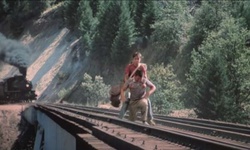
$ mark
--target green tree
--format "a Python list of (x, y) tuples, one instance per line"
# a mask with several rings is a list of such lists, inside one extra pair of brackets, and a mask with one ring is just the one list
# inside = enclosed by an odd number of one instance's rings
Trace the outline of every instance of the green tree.
[(89, 1), (89, 4), (92, 10), (93, 17), (97, 17), (96, 16), (98, 12), (99, 2), (99, 0), (93, 0)]
[(228, 1), (230, 2), (225, 2), (226, 7), (228, 12), (232, 14), (233, 17), (243, 24), (246, 24), (247, 29), (249, 30), (250, 28), (250, 1)]
[(134, 2), (137, 4), (130, 5), (134, 7), (133, 10), (135, 14), (134, 13), (133, 17), (135, 24), (136, 33), (140, 36), (142, 36), (142, 31), (141, 33), (142, 26), (143, 14), (145, 8), (145, 4), (146, 0), (139, 0)]
[(34, 1), (36, 0), (31, 1), (25, 0), (21, 1), (19, 0), (15, 1), (9, 0), (2, 0), (1, 3), (3, 8), (0, 12), (3, 11), (2, 14), (3, 12), (6, 16), (8, 15), (10, 16), (6, 19), (9, 23), (9, 27), (12, 33), (13, 38), (15, 38), (19, 36), (22, 32), (24, 28), (24, 22), (31, 18), (32, 17), (41, 13), (46, 7), (46, 1)]
[(137, 1), (130, 1), (129, 3), (130, 13), (131, 11), (131, 16), (133, 19), (135, 23), (135, 31), (137, 35), (137, 36), (142, 37), (146, 36), (150, 37), (151, 33), (152, 35), (153, 28), (151, 28), (151, 26), (154, 22), (155, 16), (155, 1), (149, 0), (139, 0)]
[[(222, 61), (221, 54), (217, 53), (209, 53), (208, 56), (199, 56), (199, 53), (195, 52), (194, 53), (194, 57), (197, 58), (194, 62), (194, 66), (196, 66), (192, 75), (196, 77), (197, 78), (192, 78), (192, 82), (195, 83), (187, 89), (190, 91), (194, 91), (193, 96), (192, 98), (196, 108), (195, 111), (198, 116), (203, 118), (210, 119), (217, 119), (223, 117), (224, 106), (227, 104), (226, 98), (225, 89), (227, 89), (229, 85), (228, 84), (229, 79), (227, 77), (225, 67), (225, 62)], [(205, 59), (206, 57), (210, 57), (210, 59)], [(191, 77), (190, 80), (191, 82)]]
[(79, 17), (77, 13), (78, 8), (80, 3), (80, 0), (67, 0), (69, 1), (65, 1), (63, 4), (64, 10), (63, 8), (64, 19), (65, 23), (71, 28), (73, 29), (78, 27), (79, 25)]
[(250, 87), (250, 80), (249, 76), (250, 70), (250, 61), (247, 57), (249, 56), (249, 50), (244, 46), (245, 38), (250, 32), (246, 30), (231, 17), (227, 17), (222, 22), (217, 32), (211, 32), (205, 42), (200, 47), (198, 52), (193, 51), (193, 56), (192, 58), (193, 62), (188, 79), (188, 92), (190, 92), (194, 103), (195, 104), (198, 117), (212, 119), (234, 122), (247, 123), (247, 114), (245, 106), (249, 106), (250, 100), (247, 88), (248, 90)]
[[(157, 17), (155, 22), (153, 26), (154, 30), (154, 31), (151, 37), (152, 45), (152, 49), (156, 55), (155, 57), (156, 57), (157, 62), (160, 62), (169, 63), (172, 57), (174, 59), (178, 52), (181, 45), (181, 40), (184, 34), (183, 27), (184, 29), (184, 22), (186, 22), (185, 17), (184, 19), (183, 15), (185, 12), (186, 3), (182, 1), (169, 1), (165, 2), (162, 2), (166, 5), (160, 6), (158, 8)], [(159, 4), (157, 5), (161, 5), (163, 4)]]
[(89, 76), (86, 72), (83, 77), (83, 81), (81, 85), (82, 93), (81, 103), (89, 105), (94, 106), (98, 105), (99, 102), (106, 101), (109, 95), (108, 94), (107, 90), (111, 87), (103, 83), (103, 78), (99, 76), (95, 76), (94, 80), (90, 75)]
[(104, 65), (108, 64), (108, 62), (111, 58), (111, 48), (116, 37), (118, 33), (120, 20), (119, 17), (121, 13), (121, 8), (118, 1), (107, 1), (101, 5), (99, 12), (98, 17), (99, 22), (96, 29), (96, 33), (94, 37), (92, 45), (93, 49), (91, 53), (91, 58), (94, 59), (98, 59), (100, 64)]
[(250, 30), (250, 1), (243, 1), (244, 5), (243, 4), (242, 16), (245, 20), (247, 25), (247, 29)]
[(156, 7), (155, 6), (155, 1), (149, 0), (145, 2), (145, 9), (142, 15), (143, 17), (141, 24), (142, 24), (141, 31), (142, 29), (141, 33), (142, 32), (141, 34), (144, 36), (149, 37), (153, 34), (152, 33), (154, 30), (151, 26), (154, 24), (156, 15), (155, 12)]
[(128, 4), (127, 1), (123, 1), (121, 6), (122, 12), (120, 16), (119, 29), (117, 34), (112, 45), (111, 54), (112, 62), (114, 62), (118, 65), (123, 65), (127, 63), (130, 57), (130, 55), (128, 54), (132, 53), (131, 45), (133, 44), (135, 38), (134, 29), (135, 31), (134, 24), (134, 23), (131, 17), (130, 16), (130, 12), (128, 8)]
[(173, 69), (171, 65), (169, 65), (166, 67), (162, 64), (156, 64), (152, 66), (150, 66), (149, 73), (148, 71), (150, 80), (154, 83), (157, 89), (156, 90), (154, 94), (150, 96), (150, 99), (152, 103), (153, 109), (155, 111), (158, 113), (164, 114), (168, 113), (172, 110), (179, 109), (183, 108), (183, 103), (180, 98), (185, 89), (180, 83), (173, 72)]
[(84, 48), (82, 49), (85, 51), (91, 51), (92, 47), (91, 48), (93, 39), (95, 33), (95, 29), (97, 24), (97, 19), (93, 17), (93, 14), (90, 5), (90, 1), (82, 0), (81, 0), (77, 12), (78, 10), (78, 15), (80, 19), (79, 24), (79, 30), (81, 31), (83, 44)]
[(198, 51), (199, 46), (200, 46), (207, 37), (209, 33), (217, 29), (225, 15), (224, 11), (221, 9), (223, 8), (218, 1), (214, 3), (210, 3), (206, 1), (203, 1), (201, 7), (197, 9), (195, 14), (194, 15), (193, 24), (191, 28), (188, 32), (188, 40), (184, 46), (183, 47), (181, 55), (182, 60), (181, 61), (179, 65), (184, 67), (180, 68), (182, 69), (178, 75), (182, 82), (185, 82), (186, 79), (185, 74), (187, 74), (192, 63), (191, 60), (191, 53), (193, 50)]

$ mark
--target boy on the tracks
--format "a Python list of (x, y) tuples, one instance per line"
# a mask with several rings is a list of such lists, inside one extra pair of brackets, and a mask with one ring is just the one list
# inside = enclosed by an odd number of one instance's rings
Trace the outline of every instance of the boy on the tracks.
[[(149, 97), (156, 89), (155, 85), (150, 81), (146, 78), (143, 77), (143, 72), (140, 70), (136, 70), (136, 71), (133, 78), (126, 81), (123, 87), (123, 90), (121, 90), (121, 100), (123, 103), (126, 99), (124, 90), (125, 92), (128, 88), (130, 91), (131, 95), (128, 109), (129, 111), (129, 120), (134, 121), (136, 120), (136, 115), (137, 111), (141, 110), (141, 119), (144, 124), (149, 124), (145, 121), (147, 120), (148, 108), (148, 99)], [(149, 90), (147, 90), (147, 87), (149, 87)]]

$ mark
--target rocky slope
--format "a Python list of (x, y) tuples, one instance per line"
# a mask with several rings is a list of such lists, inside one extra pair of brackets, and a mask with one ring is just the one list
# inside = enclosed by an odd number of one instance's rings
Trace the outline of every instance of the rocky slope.
[(19, 126), (18, 126), (21, 119), (20, 116), (21, 111), (24, 110), (25, 106), (23, 105), (0, 105), (0, 150), (6, 150), (11, 149), (11, 148), (14, 143), (18, 138), (18, 136), (20, 133)]
[[(27, 58), (23, 57), (29, 63), (27, 66), (27, 79), (32, 81), (35, 90), (38, 97), (38, 101), (49, 101), (53, 102), (58, 101), (57, 93), (63, 88), (68, 88), (75, 84), (82, 76), (83, 72), (86, 68), (82, 67), (87, 60), (87, 59), (80, 61), (80, 54), (79, 38), (75, 36), (70, 30), (63, 26), (63, 22), (60, 16), (60, 12), (58, 12), (57, 9), (58, 8), (45, 11), (42, 15), (29, 21), (25, 23), (25, 28), (23, 33), (18, 42), (27, 46), (30, 50), (29, 52), (25, 52), (28, 56)], [(0, 78), (16, 75), (14, 74), (20, 74), (17, 67), (8, 63), (1, 63), (1, 71)], [(20, 51), (23, 49), (14, 48), (19, 49), (15, 51)], [(11, 39), (5, 38), (11, 40)]]
[[(0, 61), (0, 79), (7, 77), (16, 75), (20, 73), (17, 66), (27, 65), (27, 79), (32, 81), (35, 90), (38, 97), (37, 101), (44, 102), (55, 102), (59, 101), (58, 92), (63, 88), (67, 89), (74, 86), (82, 77), (83, 72), (86, 67), (82, 67), (89, 60), (85, 59), (80, 61), (80, 54), (79, 37), (74, 36), (73, 32), (62, 25), (63, 23), (57, 8), (45, 11), (42, 15), (32, 19), (25, 23), (25, 29), (19, 39), (15, 40), (8, 37), (8, 22), (5, 21), (0, 23), (0, 30), (5, 36), (1, 35), (1, 39), (0, 44), (3, 48), (0, 48), (0, 59), (4, 52), (5, 59)], [(12, 147), (18, 139), (20, 132), (18, 124), (20, 123), (20, 114), (24, 107), (23, 105), (0, 105), (0, 149), (5, 150), (12, 149)]]

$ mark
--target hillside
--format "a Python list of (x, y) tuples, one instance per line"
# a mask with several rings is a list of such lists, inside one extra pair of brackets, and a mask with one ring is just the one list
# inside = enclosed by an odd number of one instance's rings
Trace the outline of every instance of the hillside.
[[(67, 28), (63, 21), (61, 8), (60, 4), (43, 12), (40, 16), (36, 16), (24, 23), (24, 30), (18, 39), (9, 38), (11, 32), (10, 32), (8, 20), (2, 21), (0, 25), (0, 30), (7, 39), (14, 42), (18, 42), (20, 47), (23, 45), (27, 46), (29, 50), (20, 49), (12, 50), (23, 54), (22, 51), (27, 54), (24, 58), (27, 63), (27, 79), (32, 81), (35, 90), (38, 97), (38, 101), (51, 102), (59, 101), (58, 96), (58, 92), (63, 89), (71, 89), (77, 87), (82, 79), (84, 73), (89, 73), (93, 78), (96, 74), (102, 76), (106, 84), (112, 84), (116, 83), (122, 79), (123, 70), (123, 66), (116, 68), (112, 66), (102, 66), (101, 68), (98, 60), (92, 60), (85, 54), (83, 54), (83, 47), (81, 41), (81, 37), (75, 30)], [(1, 79), (6, 77), (13, 76), (20, 73), (15, 65), (1, 61), (0, 62), (0, 70), (1, 72), (0, 77)], [(76, 91), (69, 99), (73, 99), (79, 97)], [(19, 56), (15, 56), (14, 59)]]
[[(144, 57), (142, 61), (148, 65), (148, 75), (157, 87), (157, 91), (151, 97), (154, 110), (158, 113), (167, 113), (175, 109), (194, 108), (199, 118), (210, 119), (249, 124), (250, 109), (249, 84), (250, 64), (248, 43), (250, 24), (249, 19), (250, 1), (225, 2), (221, 1), (188, 1), (84, 1), (3, 1), (0, 5), (0, 31), (6, 38), (0, 34), (0, 78), (16, 75), (23, 71), (27, 68), (27, 78), (32, 81), (40, 102), (56, 102), (60, 101), (59, 97), (65, 96), (69, 102), (76, 102), (97, 105), (104, 100), (108, 100), (108, 89), (110, 84), (117, 83), (122, 79), (123, 68), (130, 61), (132, 52), (140, 51)], [(98, 81), (92, 81), (95, 77)], [(82, 82), (83, 88), (79, 88)], [(25, 48), (23, 44), (30, 48)]]
[[(24, 23), (24, 30), (18, 39), (13, 39), (10, 30), (10, 25), (8, 18), (0, 23), (0, 32), (5, 36), (8, 41), (17, 42), (20, 44), (15, 47), (11, 47), (8, 49), (12, 49), (16, 56), (12, 56), (11, 60), (18, 58), (18, 54), (22, 55), (27, 67), (27, 79), (32, 81), (35, 90), (38, 97), (38, 101), (51, 102), (59, 101), (58, 94), (62, 89), (77, 89), (84, 73), (89, 73), (92, 77), (99, 75), (103, 77), (104, 82), (108, 85), (117, 83), (122, 79), (124, 66), (117, 67), (104, 65), (105, 64), (99, 64), (99, 60), (90, 59), (87, 54), (84, 54), (83, 46), (80, 39), (82, 38), (77, 32), (76, 30), (67, 28), (62, 18), (61, 3), (55, 6), (46, 10), (39, 16), (34, 16), (29, 20)], [(13, 76), (20, 73), (17, 66), (8, 64), (2, 60), (0, 63), (0, 77), (1, 79), (6, 77)], [(151, 53), (151, 51), (147, 53), (147, 49), (141, 53), (146, 57), (143, 61), (149, 65), (154, 61), (153, 58), (157, 55), (162, 55), (159, 53)], [(70, 100), (80, 97), (76, 94), (80, 92), (76, 90), (69, 98)], [(22, 44), (28, 47), (28, 49), (20, 49)], [(2, 42), (6, 45), (6, 43)]]
[[(38, 96), (38, 101), (48, 101), (53, 102), (58, 101), (57, 93), (63, 88), (68, 89), (66, 88), (73, 87), (82, 77), (84, 71), (88, 70), (88, 66), (93, 68), (93, 66), (88, 65), (88, 59), (80, 58), (80, 46), (79, 37), (76, 37), (72, 31), (63, 26), (63, 23), (60, 11), (59, 12), (57, 7), (56, 9), (47, 10), (40, 16), (32, 19), (25, 23), (25, 27), (24, 31), (21, 36), (17, 41), (29, 47), (30, 51), (28, 54), (27, 62), (29, 62), (27, 72), (27, 79), (32, 81), (35, 90)], [(0, 78), (3, 78), (14, 75), (19, 74), (18, 68), (13, 65), (6, 63), (1, 62), (1, 71)], [(7, 22), (3, 22), (1, 25), (1, 29), (5, 29), (5, 33), (7, 34), (6, 30), (9, 30), (6, 27)], [(6, 38), (9, 40), (15, 40)]]
[[(61, 15), (57, 8), (55, 9), (48, 10), (41, 15), (33, 18), (27, 22), (25, 22), (25, 28), (19, 39), (8, 38), (9, 34), (9, 25), (8, 20), (0, 22), (0, 31), (3, 35), (0, 34), (0, 46), (6, 46), (7, 51), (5, 55), (9, 56), (8, 61), (3, 61), (1, 56), (2, 50), (0, 47), (0, 79), (19, 74), (18, 64), (27, 64), (27, 79), (32, 81), (34, 88), (38, 97), (38, 102), (59, 102), (58, 93), (62, 88), (68, 89), (67, 88), (72, 87), (81, 80), (84, 70), (88, 69), (85, 64), (89, 61), (86, 59), (80, 59), (79, 49), (80, 49), (79, 37), (76, 37), (74, 33), (62, 25), (63, 24)], [(21, 129), (19, 128), (20, 120), (20, 114), (24, 107), (23, 105), (1, 105), (0, 110), (0, 149), (11, 149), (18, 144), (20, 147), (21, 135), (20, 137)], [(18, 59), (13, 63), (10, 61), (14, 61), (12, 58)], [(9, 50), (13, 53), (8, 53)]]

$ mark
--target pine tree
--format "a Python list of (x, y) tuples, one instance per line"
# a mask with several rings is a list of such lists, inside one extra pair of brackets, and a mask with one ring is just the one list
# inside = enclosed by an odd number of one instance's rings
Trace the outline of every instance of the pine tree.
[(137, 32), (138, 36), (143, 36), (142, 29), (143, 14), (145, 10), (145, 5), (147, 4), (145, 4), (147, 0), (138, 0), (137, 2), (136, 0), (136, 5), (134, 5), (135, 7), (134, 13), (135, 13), (133, 17), (135, 24), (136, 34)]
[[(181, 44), (181, 39), (184, 34), (183, 31), (185, 19), (181, 16), (184, 14), (185, 10), (186, 4), (181, 1), (169, 1), (163, 4), (167, 5), (165, 7), (162, 3), (158, 8), (157, 17), (155, 22), (153, 25), (154, 31), (151, 37), (152, 47), (154, 53), (158, 55), (154, 56), (156, 57), (157, 62), (162, 63), (160, 62), (169, 63), (171, 59), (171, 58), (175, 58)], [(160, 53), (161, 55), (158, 54)]]
[(146, 37), (144, 36), (150, 37), (153, 31), (153, 28), (150, 26), (154, 23), (155, 17), (155, 3), (157, 2), (150, 0), (139, 0), (137, 1), (130, 1), (129, 4), (130, 9), (131, 13), (131, 17), (132, 17), (135, 23), (135, 27), (137, 35), (137, 36), (142, 37)]
[(90, 5), (90, 1), (82, 0), (81, 0), (79, 4), (79, 6), (77, 12), (80, 19), (79, 24), (79, 30), (81, 31), (83, 44), (84, 46), (83, 50), (86, 51), (90, 52), (92, 48), (91, 46), (92, 42), (95, 32), (96, 25), (97, 23), (97, 19), (93, 17), (92, 9), (91, 9)]
[(130, 18), (130, 13), (128, 5), (129, 4), (125, 1), (123, 1), (121, 6), (122, 12), (120, 16), (119, 29), (117, 36), (116, 36), (112, 45), (112, 50), (111, 55), (113, 63), (114, 61), (119, 67), (119, 65), (123, 65), (127, 63), (130, 57), (130, 55), (132, 52), (131, 47), (129, 47), (133, 44), (134, 40), (134, 23), (131, 17)]
[(181, 57), (183, 58), (180, 64), (182, 67), (183, 65), (182, 69), (178, 75), (181, 79), (182, 82), (185, 82), (186, 77), (185, 76), (189, 71), (189, 69), (191, 65), (191, 53), (193, 50), (197, 51), (199, 46), (201, 45), (204, 40), (206, 40), (208, 33), (213, 31), (217, 29), (221, 22), (224, 17), (224, 12), (220, 9), (221, 7), (218, 1), (214, 3), (210, 3), (206, 1), (203, 1), (201, 7), (197, 9), (195, 15), (194, 13), (194, 18), (192, 26), (188, 32), (189, 36), (189, 38), (182, 50), (182, 51)]
[(119, 17), (121, 13), (121, 8), (118, 1), (108, 1), (101, 5), (99, 5), (103, 7), (98, 10), (100, 11), (98, 15), (99, 24), (97, 25), (95, 37), (94, 37), (92, 45), (93, 49), (91, 55), (92, 59), (98, 59), (102, 65), (106, 64), (109, 62), (107, 61), (111, 59), (111, 48), (115, 38), (116, 38), (119, 28), (119, 21), (120, 23)]
[(93, 17), (97, 17), (96, 16), (98, 12), (99, 0), (92, 0), (88, 2), (90, 3), (89, 4), (92, 10)]
[(69, 27), (73, 29), (78, 27), (79, 25), (79, 18), (77, 14), (77, 8), (78, 10), (80, 0), (70, 0), (66, 1), (63, 3), (64, 7), (64, 19), (66, 23), (68, 26)]
[(226, 7), (226, 11), (232, 14), (233, 17), (239, 21), (243, 23), (241, 24), (246, 24), (246, 28), (249, 29), (250, 29), (250, 1), (228, 1), (230, 2), (225, 2), (224, 4)]
[(207, 40), (202, 45), (197, 52), (193, 51), (192, 59), (193, 63), (191, 67), (188, 79), (188, 91), (192, 97), (190, 97), (194, 102), (198, 116), (202, 118), (221, 120), (225, 121), (246, 123), (247, 113), (244, 107), (250, 104), (250, 98), (248, 92), (247, 92), (250, 86), (250, 80), (249, 76), (250, 72), (250, 60), (246, 58), (250, 51), (244, 47), (245, 37), (250, 32), (246, 30), (231, 17), (226, 17), (218, 28), (218, 32), (211, 32), (208, 36)]
[(228, 80), (226, 74), (226, 73), (223, 62), (221, 61), (219, 53), (212, 55), (210, 60), (203, 66), (201, 72), (202, 76), (201, 77), (197, 79), (199, 84), (197, 86), (195, 91), (196, 93), (195, 103), (196, 109), (196, 114), (200, 117), (207, 119), (219, 119), (223, 120), (223, 115), (225, 111), (223, 110), (226, 102), (225, 99), (225, 90), (227, 87)]
[(142, 23), (141, 22), (142, 26), (142, 35), (145, 37), (150, 37), (153, 31), (154, 31), (152, 27), (150, 27), (154, 24), (156, 16), (155, 13), (155, 1), (149, 0), (145, 2), (145, 9), (142, 16), (143, 16)]

